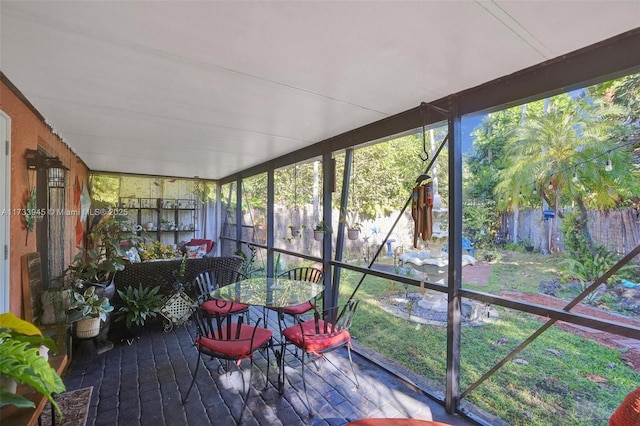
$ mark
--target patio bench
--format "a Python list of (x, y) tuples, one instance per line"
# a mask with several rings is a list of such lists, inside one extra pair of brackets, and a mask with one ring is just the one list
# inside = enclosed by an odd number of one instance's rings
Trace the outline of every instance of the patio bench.
[[(136, 287), (140, 284), (144, 287), (154, 287), (159, 285), (161, 294), (170, 295), (174, 290), (174, 286), (176, 283), (175, 275), (179, 269), (181, 264), (182, 259), (169, 259), (171, 260), (148, 261), (144, 262), (127, 264), (124, 270), (116, 273), (114, 280), (117, 289), (121, 290), (130, 285)], [(206, 270), (223, 267), (238, 270), (244, 261), (240, 256), (230, 256), (228, 257), (206, 257), (187, 260), (184, 283), (189, 285), (198, 274)], [(191, 296), (193, 292), (189, 287), (184, 290)]]

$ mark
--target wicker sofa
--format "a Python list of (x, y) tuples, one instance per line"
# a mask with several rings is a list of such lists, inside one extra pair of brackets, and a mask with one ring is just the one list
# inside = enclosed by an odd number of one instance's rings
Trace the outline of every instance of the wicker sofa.
[[(123, 271), (119, 272), (115, 275), (114, 281), (117, 289), (122, 289), (130, 285), (136, 287), (140, 284), (153, 287), (159, 285), (161, 294), (170, 294), (174, 291), (175, 275), (180, 267), (181, 259), (175, 260), (167, 260), (136, 263), (128, 264)], [(207, 270), (219, 268), (228, 268), (237, 270), (242, 266), (243, 260), (240, 256), (232, 256), (228, 257), (205, 257), (197, 259), (187, 259), (184, 283), (188, 285), (185, 291), (192, 296), (195, 289), (191, 289), (189, 285), (200, 272)]]

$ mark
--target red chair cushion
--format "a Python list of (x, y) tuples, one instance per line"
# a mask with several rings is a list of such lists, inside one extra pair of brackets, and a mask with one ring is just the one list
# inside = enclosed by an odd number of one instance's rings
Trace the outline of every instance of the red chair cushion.
[(319, 353), (326, 349), (342, 344), (350, 343), (350, 335), (348, 330), (343, 330), (332, 333), (333, 328), (331, 324), (326, 325), (328, 333), (324, 335), (324, 320), (318, 320), (318, 327), (321, 334), (316, 334), (316, 323), (313, 319), (302, 323), (288, 327), (282, 333), (286, 339), (307, 352), (315, 353)]
[[(222, 354), (239, 359), (250, 357), (252, 356), (252, 352), (259, 348), (269, 341), (272, 336), (272, 332), (266, 328), (250, 326), (243, 324), (240, 330), (240, 335), (238, 339), (235, 338), (237, 327), (237, 323), (232, 323), (231, 328), (231, 340), (218, 340), (218, 333), (215, 333), (215, 338), (201, 337), (195, 342), (198, 347), (201, 345), (216, 353)], [(223, 327), (222, 336), (226, 339), (227, 330), (226, 325)], [(252, 345), (251, 336), (256, 329)]]
[(212, 250), (213, 246), (213, 240), (207, 239), (191, 239), (191, 241), (186, 245), (193, 246), (197, 246), (202, 244), (206, 244), (206, 252), (208, 253)]
[(311, 310), (315, 308), (315, 304), (309, 301), (297, 305), (289, 306), (288, 306), (281, 309), (284, 313), (292, 315), (300, 315)]
[(237, 303), (230, 302), (214, 299), (208, 300), (202, 303), (200, 307), (208, 311), (212, 316), (216, 313), (235, 313), (243, 311), (248, 309), (248, 305)]

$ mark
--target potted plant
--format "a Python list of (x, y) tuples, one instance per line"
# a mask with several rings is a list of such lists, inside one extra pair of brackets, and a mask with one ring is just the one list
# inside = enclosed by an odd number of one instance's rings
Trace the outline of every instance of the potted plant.
[(305, 229), (307, 227), (304, 225), (289, 225), (288, 227), (290, 230), (292, 238), (293, 237), (297, 238), (301, 238), (301, 229)]
[(320, 221), (314, 228), (314, 239), (317, 241), (322, 241), (324, 237), (324, 234), (327, 229), (323, 221)]
[(534, 248), (533, 245), (532, 241), (528, 238), (526, 237), (521, 239), (521, 242), (527, 252), (532, 252)]
[(124, 291), (120, 290), (117, 291), (120, 298), (119, 308), (115, 314), (115, 322), (125, 321), (126, 326), (129, 330), (135, 326), (142, 327), (150, 319), (155, 318), (164, 304), (164, 299), (163, 295), (159, 294), (160, 286), (153, 287), (143, 287), (141, 284), (136, 288), (130, 285), (125, 288)]
[[(55, 393), (61, 393), (66, 390), (63, 382), (56, 372), (50, 365), (45, 357), (40, 355), (39, 348), (43, 345), (52, 350), (56, 350), (53, 340), (43, 336), (39, 329), (29, 322), (18, 318), (12, 313), (0, 314), (0, 377), (12, 379), (16, 382), (24, 383), (32, 387), (47, 398), (61, 415), (60, 408), (52, 396)], [(35, 408), (35, 403), (15, 393), (15, 389), (9, 389), (3, 384), (0, 388), (0, 407), (7, 405), (13, 405), (19, 408)]]
[(110, 298), (115, 294), (115, 287), (113, 280), (115, 273), (124, 269), (127, 257), (127, 251), (137, 246), (142, 242), (142, 238), (135, 233), (126, 216), (115, 216), (111, 215), (104, 218), (96, 225), (91, 228), (88, 238), (87, 249), (82, 249), (75, 257), (65, 271), (65, 275), (70, 276), (72, 281), (83, 285), (90, 284), (97, 285), (103, 288), (104, 293)]
[(357, 240), (362, 229), (361, 223), (357, 222), (356, 223), (357, 213), (352, 212), (348, 212), (345, 216), (341, 216), (340, 222), (344, 223), (347, 229), (347, 238), (350, 240)]
[(352, 223), (347, 225), (347, 236), (349, 240), (357, 240), (362, 229), (362, 225), (359, 223)]
[(97, 336), (100, 331), (100, 323), (107, 320), (107, 314), (113, 311), (113, 307), (110, 303), (108, 298), (104, 296), (99, 296), (96, 292), (96, 286), (88, 286), (83, 294), (77, 291), (73, 293), (74, 299), (70, 309), (70, 313), (69, 317), (70, 321), (76, 321), (76, 336), (80, 338), (89, 338)]

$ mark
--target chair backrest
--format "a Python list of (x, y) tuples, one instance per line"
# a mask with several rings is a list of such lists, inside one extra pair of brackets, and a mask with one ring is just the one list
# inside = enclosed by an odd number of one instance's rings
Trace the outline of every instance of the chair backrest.
[(348, 330), (351, 326), (352, 320), (356, 310), (360, 302), (360, 299), (352, 299), (348, 301), (340, 312), (336, 321), (336, 325), (342, 329)]
[(309, 329), (308, 335), (336, 334), (349, 329), (351, 325), (353, 316), (360, 301), (357, 299), (348, 301), (340, 310), (340, 306), (338, 306), (324, 310), (322, 313), (314, 309), (314, 313), (315, 329)]
[(301, 267), (282, 272), (278, 277), (285, 277), (289, 279), (301, 281), (306, 281), (314, 283), (318, 283), (323, 280), (323, 271), (319, 269), (312, 267)]
[(235, 360), (250, 356), (250, 353), (255, 349), (253, 344), (261, 319), (258, 319), (255, 326), (244, 323), (244, 316), (233, 317), (237, 320), (233, 322), (230, 314), (210, 313), (205, 309), (196, 309), (191, 317), (196, 325), (196, 344), (199, 351), (218, 358), (229, 359)]
[(210, 298), (210, 293), (217, 288), (222, 287), (241, 280), (246, 279), (246, 276), (237, 270), (228, 268), (220, 267), (201, 272), (194, 278), (193, 282), (196, 286), (198, 290), (198, 302), (202, 302)]

